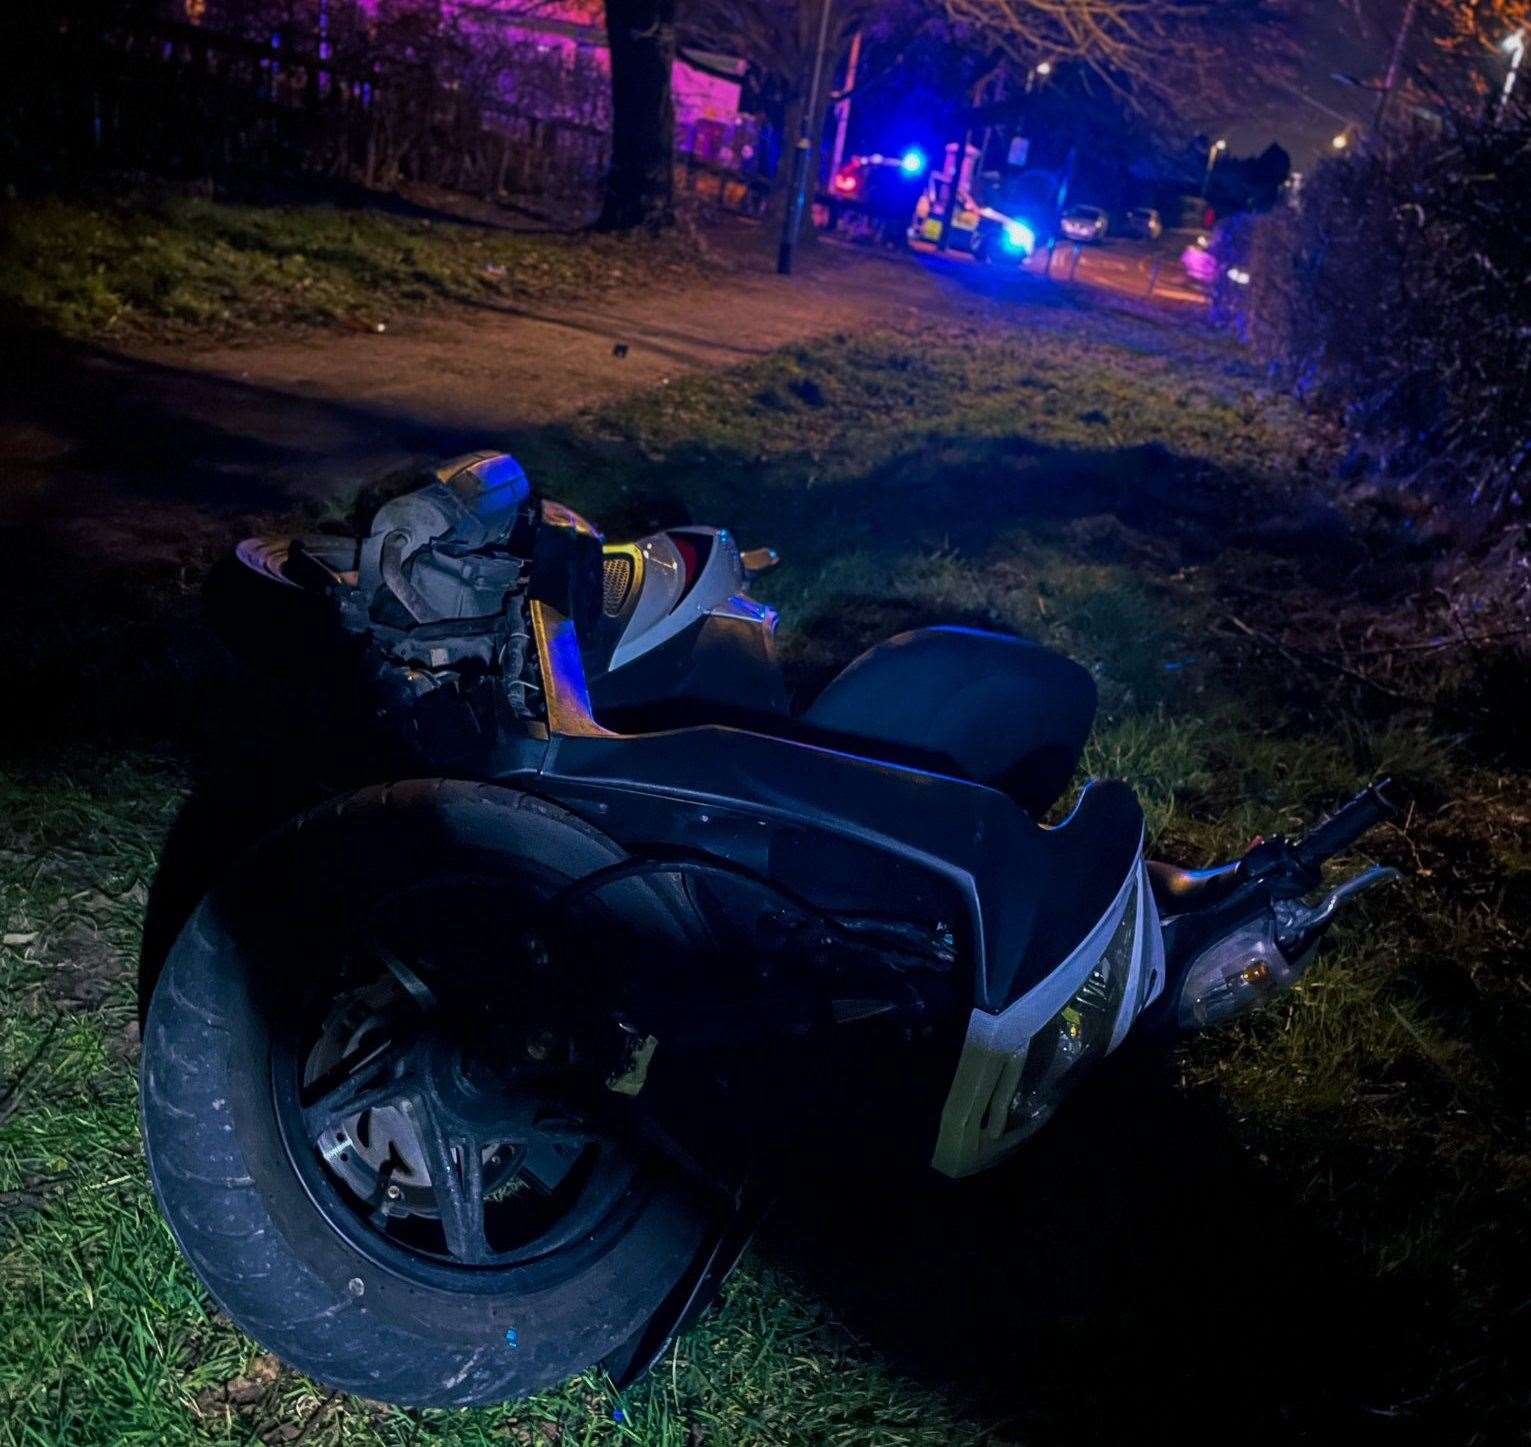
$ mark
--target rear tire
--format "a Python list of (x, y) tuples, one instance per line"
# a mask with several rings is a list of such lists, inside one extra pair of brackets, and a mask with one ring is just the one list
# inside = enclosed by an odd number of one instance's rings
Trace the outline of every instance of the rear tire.
[[(313, 812), (263, 843), (193, 914), (171, 952), (149, 1007), (141, 1070), (142, 1125), (153, 1188), (182, 1252), (225, 1313), (261, 1344), (327, 1386), (411, 1406), (469, 1406), (525, 1396), (594, 1364), (638, 1333), (712, 1239), (717, 1221), (695, 1192), (651, 1160), (634, 1160), (599, 1225), (507, 1269), (428, 1262), (419, 1272), (401, 1269), (399, 1254), (337, 1227), (282, 1121), (280, 1074), (283, 1002), (307, 990), (332, 957), (328, 918), (357, 917), (437, 870), (534, 874), (551, 890), (624, 858), (619, 848), (562, 811), (506, 789), (433, 781), (367, 790)], [(629, 900), (645, 930), (675, 929), (663, 901), (636, 880)]]

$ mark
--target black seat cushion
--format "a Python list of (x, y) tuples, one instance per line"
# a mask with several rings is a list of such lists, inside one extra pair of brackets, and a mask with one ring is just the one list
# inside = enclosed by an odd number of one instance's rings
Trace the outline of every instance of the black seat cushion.
[(861, 751), (919, 767), (934, 768), (1003, 790), (1034, 814), (1042, 814), (1059, 797), (1076, 768), (1094, 718), (1097, 697), (1094, 681), (1083, 667), (1056, 652), (1015, 637), (966, 628), (938, 627), (906, 632), (868, 650), (844, 669), (802, 715), (801, 722), (815, 733), (862, 745)]

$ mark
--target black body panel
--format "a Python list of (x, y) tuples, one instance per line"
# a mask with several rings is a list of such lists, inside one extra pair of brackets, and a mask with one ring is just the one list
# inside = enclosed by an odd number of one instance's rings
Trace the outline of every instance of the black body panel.
[(974, 1004), (991, 1012), (1003, 1009), (1055, 968), (1106, 911), (1136, 859), (1144, 828), (1141, 811), (1128, 787), (1115, 782), (1092, 785), (1065, 824), (1045, 830), (1001, 792), (966, 781), (743, 730), (712, 726), (641, 736), (553, 737), (535, 778), (505, 778), (555, 800), (635, 852), (681, 850), (718, 856), (793, 885), (827, 908), (855, 908), (950, 924), (972, 963)]
[(772, 716), (786, 718), (787, 697), (774, 653), (772, 631), (758, 620), (713, 614), (702, 616), (684, 630), (618, 670), (589, 676), (589, 690), (595, 714), (602, 724), (627, 734), (703, 723), (752, 723)]

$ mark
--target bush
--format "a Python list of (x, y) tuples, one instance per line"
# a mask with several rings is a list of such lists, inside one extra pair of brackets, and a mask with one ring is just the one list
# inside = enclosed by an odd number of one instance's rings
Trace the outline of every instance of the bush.
[(1531, 114), (1524, 106), (1500, 125), (1486, 119), (1450, 122), (1438, 132), (1418, 132), (1389, 146), (1368, 148), (1322, 163), (1304, 190), (1300, 209), (1284, 208), (1253, 223), (1244, 239), (1251, 279), (1233, 322), (1287, 382), (1304, 395), (1341, 412), (1361, 453), (1387, 475), (1413, 478), (1440, 492), (1497, 510), (1525, 506), (1531, 445)]

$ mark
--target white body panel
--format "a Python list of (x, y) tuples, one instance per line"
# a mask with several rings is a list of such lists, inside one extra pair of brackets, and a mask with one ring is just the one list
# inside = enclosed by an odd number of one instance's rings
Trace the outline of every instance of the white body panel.
[(1131, 909), (1132, 948), (1121, 1002), (1102, 1056), (1119, 1047), (1140, 1012), (1162, 993), (1165, 973), (1162, 931), (1139, 844), (1138, 857), (1110, 906), (1074, 951), (1034, 988), (1001, 1013), (972, 1010), (962, 1052), (944, 1110), (932, 1165), (944, 1174), (958, 1178), (989, 1168), (1021, 1145), (1032, 1131), (1026, 1128), (1007, 1129), (1009, 1104), (1020, 1083), (1030, 1042), (1075, 996), (1101, 959)]
[(747, 597), (747, 579), (736, 543), (726, 529), (689, 527), (681, 531), (709, 541), (699, 575), (687, 590), (683, 557), (669, 533), (657, 533), (639, 540), (634, 546), (639, 556), (638, 601), (613, 651), (609, 665), (613, 672), (676, 636), (701, 617), (709, 615), (739, 616), (774, 627), (775, 612)]

